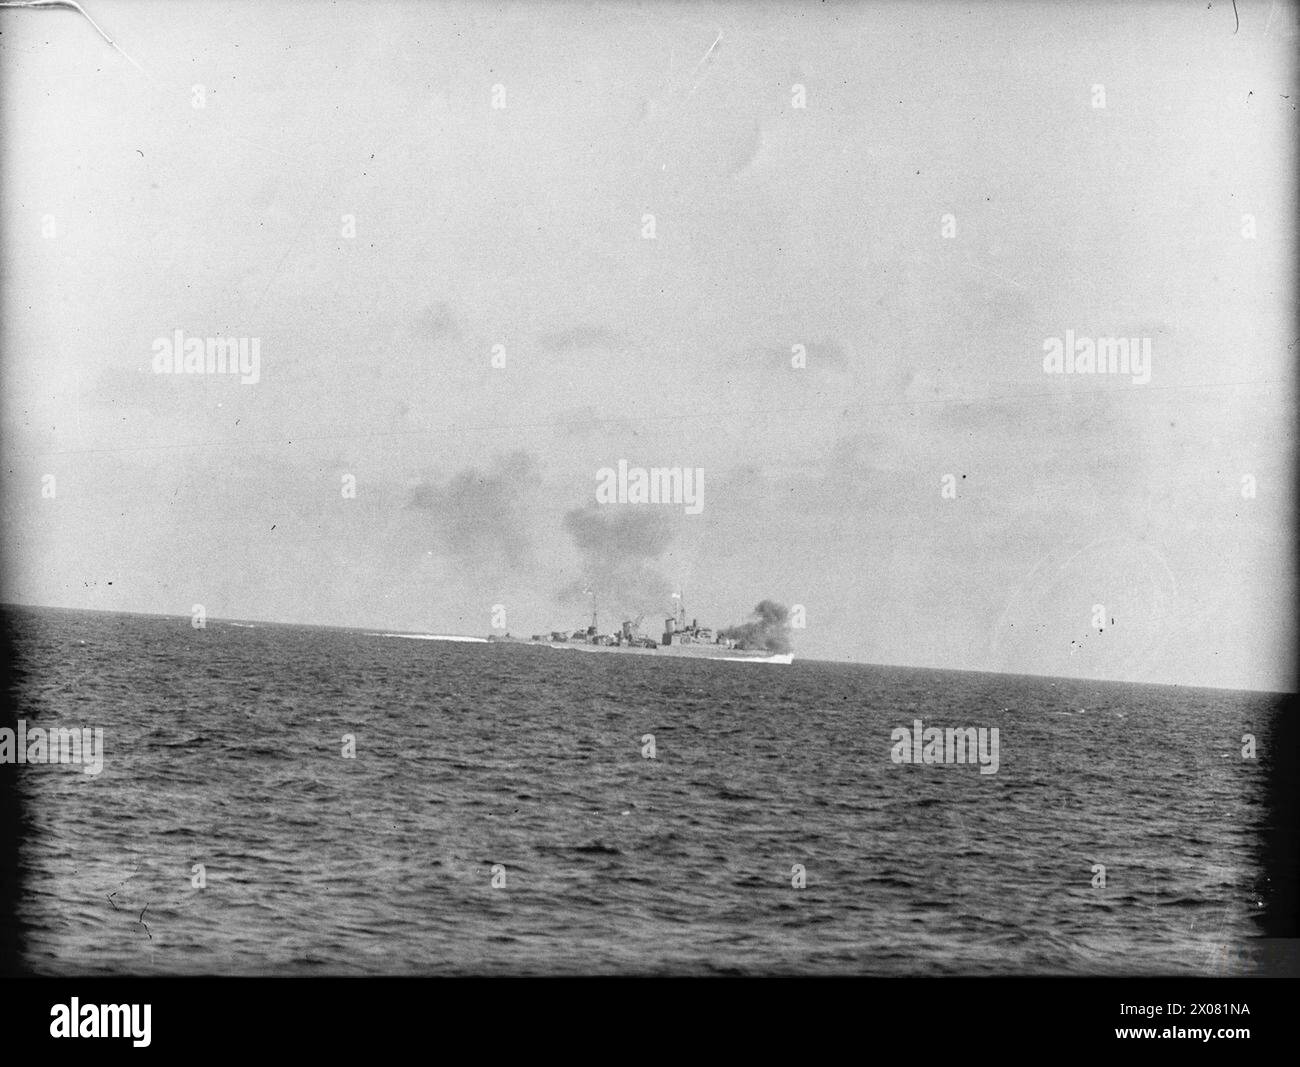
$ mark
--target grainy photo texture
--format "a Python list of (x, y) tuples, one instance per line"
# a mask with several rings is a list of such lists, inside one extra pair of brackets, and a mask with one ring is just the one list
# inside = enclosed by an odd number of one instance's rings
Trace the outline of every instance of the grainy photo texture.
[(0, 732), (3, 969), (30, 975), (1227, 975), (1271, 973), (1295, 960), (1294, 724), (1297, 8), (1293, 2), (841, 3), (112, 0), (0, 3), (0, 489), (7, 708)]

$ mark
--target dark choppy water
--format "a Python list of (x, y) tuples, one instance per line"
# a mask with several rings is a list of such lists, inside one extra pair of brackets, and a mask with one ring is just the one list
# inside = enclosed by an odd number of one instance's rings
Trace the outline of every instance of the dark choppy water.
[[(98, 778), (74, 766), (9, 767), (27, 800), (27, 965), (42, 973), (1100, 973), (1221, 973), (1250, 966), (1244, 953), (1271, 901), (1256, 853), (1274, 696), (805, 662), (786, 667), (414, 641), (300, 627), (189, 626), (190, 620), (17, 609), (17, 710), (32, 725), (103, 726), (108, 753)], [(897, 766), (890, 761), (890, 731), (918, 717), (937, 726), (998, 726), (1001, 768), (991, 776), (969, 766)], [(1242, 760), (1240, 737), (1258, 736), (1262, 759)], [(356, 735), (356, 759), (341, 758), (343, 734)], [(1092, 888), (1094, 863), (1107, 865), (1107, 887)], [(657, 759), (642, 758), (642, 735), (654, 734)], [(791, 887), (793, 864), (805, 865), (807, 888)], [(205, 865), (206, 888), (191, 888), (193, 864)], [(493, 864), (505, 866), (505, 888), (491, 887)]]

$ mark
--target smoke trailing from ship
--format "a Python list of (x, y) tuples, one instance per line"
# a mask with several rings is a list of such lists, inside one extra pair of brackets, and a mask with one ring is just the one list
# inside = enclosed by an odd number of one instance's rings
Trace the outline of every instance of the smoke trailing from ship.
[(721, 633), (722, 637), (735, 640), (739, 648), (769, 651), (775, 653), (789, 653), (793, 648), (792, 634), (789, 622), (789, 609), (773, 600), (762, 600), (754, 610), (751, 621), (724, 629)]
[(566, 512), (564, 525), (582, 559), (583, 577), (560, 590), (560, 600), (590, 605), (593, 595), (601, 618), (601, 629), (607, 632), (615, 629), (622, 620), (661, 614), (671, 597), (672, 587), (656, 564), (669, 547), (677, 533), (673, 518), (662, 511), (588, 506)]

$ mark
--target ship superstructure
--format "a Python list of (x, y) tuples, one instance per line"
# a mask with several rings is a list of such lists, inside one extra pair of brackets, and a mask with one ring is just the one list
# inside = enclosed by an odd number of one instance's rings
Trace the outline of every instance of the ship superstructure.
[(758, 662), (792, 663), (792, 652), (779, 653), (767, 648), (750, 648), (741, 646), (736, 640), (699, 623), (697, 619), (692, 619), (688, 625), (683, 595), (679, 592), (673, 594), (676, 606), (672, 615), (665, 617), (663, 631), (658, 639), (639, 633), (641, 618), (623, 620), (618, 630), (603, 634), (599, 628), (599, 614), (593, 594), (591, 622), (586, 627), (571, 631), (556, 630), (546, 634), (534, 634), (530, 643), (590, 651), (615, 651)]

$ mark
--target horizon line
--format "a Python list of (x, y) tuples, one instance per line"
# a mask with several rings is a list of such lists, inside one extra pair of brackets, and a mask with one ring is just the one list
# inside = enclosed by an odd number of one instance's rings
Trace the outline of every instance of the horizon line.
[[(999, 677), (1044, 679), (1053, 681), (1084, 682), (1129, 685), (1142, 685), (1280, 696), (1300, 695), (1300, 689), (1270, 689), (1238, 686), (1204, 685), (1182, 682), (1163, 682), (1099, 677), (1044, 674), (1040, 673), (878, 662), (863, 660), (845, 660), (796, 655), (796, 661), (896, 669), (991, 675)], [(160, 612), (78, 607), (0, 600), (0, 612), (17, 608), (173, 619), (190, 619), (189, 615)], [(336, 624), (299, 622), (252, 617), (205, 616), (205, 621), (229, 623), (257, 623), (262, 625), (337, 630), (371, 634), (379, 627)], [(445, 637), (479, 637), (479, 634), (446, 634)], [(420, 633), (416, 631), (391, 630), (390, 632), (404, 635)]]

